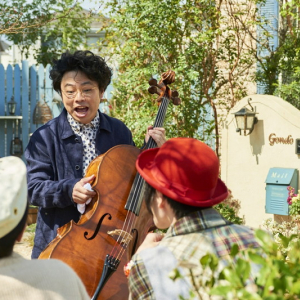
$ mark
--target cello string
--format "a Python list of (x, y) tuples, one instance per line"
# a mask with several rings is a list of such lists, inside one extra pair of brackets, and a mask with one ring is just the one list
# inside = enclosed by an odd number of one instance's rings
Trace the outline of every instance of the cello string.
[[(158, 115), (154, 124), (154, 127), (158, 127), (162, 124), (165, 117), (166, 112), (166, 108), (168, 104), (168, 100), (169, 99), (165, 98), (166, 101), (163, 101), (162, 104), (162, 108), (158, 111)], [(147, 149), (157, 147), (157, 146), (154, 140), (151, 138), (150, 142), (147, 148)], [(139, 178), (139, 182), (142, 181), (144, 181), (143, 178), (142, 179), (140, 175)], [(139, 190), (141, 188), (140, 184), (137, 186)], [(141, 191), (135, 191), (135, 193), (139, 192)]]
[[(156, 120), (154, 124), (154, 127), (160, 127), (163, 123), (166, 113), (166, 109), (168, 105), (169, 101), (167, 98), (164, 98), (160, 107)], [(135, 193), (136, 194), (140, 193), (140, 189), (141, 189), (143, 184), (143, 180), (141, 177), (139, 183), (137, 186)], [(149, 146), (146, 148), (152, 148), (157, 147), (157, 146), (154, 140), (151, 137), (150, 143), (146, 146)], [(133, 221), (131, 222), (130, 221), (129, 225), (130, 227), (130, 225)], [(142, 184), (140, 184), (140, 181), (142, 181)], [(136, 198), (135, 196), (132, 198)], [(127, 223), (126, 221), (125, 226)], [(127, 231), (126, 229), (125, 231)]]
[[(126, 233), (131, 234), (132, 229), (134, 223), (136, 219), (136, 215), (133, 213), (131, 213), (126, 215), (126, 216), (121, 233), (118, 237), (116, 242), (115, 247), (113, 247), (112, 253), (118, 250), (115, 248), (120, 248), (119, 252), (117, 257), (121, 257), (126, 249), (126, 247), (121, 247), (120, 240), (126, 239)], [(138, 174), (137, 175), (138, 177), (131, 199), (136, 199), (135, 201), (131, 201), (129, 209), (132, 211), (135, 204), (139, 205), (143, 198), (138, 196), (141, 192), (144, 183), (144, 179)], [(160, 127), (163, 123), (166, 114), (166, 110), (169, 103), (169, 100), (165, 97), (164, 97), (160, 106), (154, 125), (154, 127)], [(151, 137), (150, 142), (147, 146), (147, 149), (157, 147), (155, 142)]]
[[(124, 238), (124, 235), (126, 235), (126, 233), (130, 233), (136, 218), (134, 214), (129, 214), (129, 220), (127, 216), (126, 217), (123, 228), (121, 232), (122, 233), (119, 237), (118, 244), (120, 244), (120, 238)], [(163, 122), (166, 113), (166, 109), (168, 105), (168, 99), (163, 99), (162, 104), (159, 111), (155, 122), (154, 127), (160, 127)], [(143, 188), (144, 181), (139, 175), (138, 179), (137, 184), (134, 188), (135, 188), (132, 199), (137, 199), (137, 200), (140, 205), (141, 198), (135, 195), (139, 195), (142, 188)], [(148, 148), (152, 148), (155, 146), (157, 146), (155, 142), (151, 138)], [(130, 206), (131, 206), (135, 205), (136, 201), (135, 202), (131, 201)], [(133, 207), (130, 207), (131, 209), (131, 211)], [(127, 228), (124, 227), (126, 226)]]
[[(121, 233), (118, 237), (114, 246), (110, 254), (120, 260), (126, 249), (126, 235), (131, 233), (137, 216), (133, 213), (129, 213), (126, 216)], [(140, 206), (140, 203), (144, 197), (140, 197), (141, 191), (143, 188), (144, 183), (144, 179), (137, 173), (138, 178), (131, 197), (129, 198), (135, 200), (130, 202), (129, 211), (130, 212), (133, 210), (134, 205)], [(161, 127), (163, 124), (169, 102), (169, 98), (163, 97), (155, 122), (153, 127)], [(155, 148), (157, 146), (154, 140), (151, 137), (147, 146), (146, 144), (146, 149)], [(124, 248), (121, 246), (121, 242), (124, 238), (125, 242)], [(115, 251), (118, 251), (118, 255), (114, 255)]]
[[(166, 114), (166, 110), (169, 103), (169, 99), (163, 99), (161, 106), (154, 124), (154, 127), (160, 127), (163, 123)], [(139, 196), (135, 196), (136, 194), (139, 195), (141, 194), (141, 190), (143, 187), (144, 181), (138, 173), (138, 179), (137, 184), (135, 188), (134, 194), (132, 198), (137, 200), (135, 202), (131, 202), (130, 204), (134, 205), (138, 200), (139, 205), (143, 198)], [(128, 214), (124, 223), (123, 229), (125, 229), (122, 233), (124, 232), (123, 236), (122, 237), (127, 233), (131, 233), (131, 231), (133, 227), (134, 221), (136, 220), (136, 216), (134, 213), (130, 213), (129, 216), (129, 221), (128, 218)], [(147, 149), (157, 147), (156, 143), (152, 138), (149, 143)], [(122, 256), (125, 250), (126, 249), (122, 248), (118, 255), (118, 258)], [(127, 226), (127, 228), (124, 228), (124, 226)]]

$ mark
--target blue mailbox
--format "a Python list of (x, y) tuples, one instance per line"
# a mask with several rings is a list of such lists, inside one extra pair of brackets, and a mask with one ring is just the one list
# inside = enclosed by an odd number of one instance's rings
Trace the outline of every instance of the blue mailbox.
[(288, 193), (287, 187), (291, 186), (295, 189), (295, 193), (298, 193), (298, 170), (291, 168), (270, 168), (266, 180), (266, 202), (265, 211), (266, 213), (282, 215), (289, 215), (289, 204), (287, 203)]

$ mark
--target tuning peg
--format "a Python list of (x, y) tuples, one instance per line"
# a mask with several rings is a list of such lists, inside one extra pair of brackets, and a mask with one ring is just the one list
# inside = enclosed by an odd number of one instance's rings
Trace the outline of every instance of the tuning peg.
[(179, 105), (181, 103), (181, 99), (177, 97), (173, 97), (171, 98), (174, 105)]
[(157, 81), (155, 78), (151, 78), (148, 82), (150, 86), (158, 86)]
[(160, 95), (161, 91), (158, 87), (154, 86), (150, 86), (148, 89), (148, 92), (152, 94), (156, 94)]
[(178, 97), (179, 95), (178, 91), (174, 90), (173, 90), (171, 95), (173, 96), (171, 97)]

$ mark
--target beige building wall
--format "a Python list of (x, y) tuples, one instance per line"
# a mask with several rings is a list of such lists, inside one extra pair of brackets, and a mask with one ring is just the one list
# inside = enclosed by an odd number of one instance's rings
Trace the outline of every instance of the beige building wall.
[[(300, 138), (300, 111), (290, 104), (278, 97), (266, 95), (252, 95), (242, 99), (230, 112), (225, 121), (222, 132), (221, 165), (221, 177), (231, 191), (234, 198), (239, 200), (241, 204), (240, 215), (245, 217), (246, 224), (255, 228), (259, 228), (266, 219), (271, 218), (277, 221), (289, 218), (265, 213), (266, 197), (265, 182), (270, 168), (274, 167), (291, 168), (299, 169), (300, 165), (300, 155), (295, 154), (295, 145), (296, 139)], [(249, 135), (245, 136), (236, 132), (236, 125), (233, 113), (238, 111), (245, 106), (249, 109), (252, 109), (248, 104), (248, 98), (252, 98), (251, 104), (257, 113), (258, 122), (255, 126), (253, 132)], [(298, 177), (298, 185), (300, 188), (299, 181)]]

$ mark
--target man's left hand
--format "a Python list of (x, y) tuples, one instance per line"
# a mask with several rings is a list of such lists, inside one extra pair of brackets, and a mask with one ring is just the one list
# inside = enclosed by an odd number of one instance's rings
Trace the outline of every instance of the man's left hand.
[(148, 142), (149, 138), (150, 137), (154, 138), (153, 139), (156, 143), (158, 147), (161, 147), (166, 141), (165, 133), (165, 129), (161, 127), (157, 127), (149, 126), (147, 129), (147, 133), (145, 139), (146, 142)]

